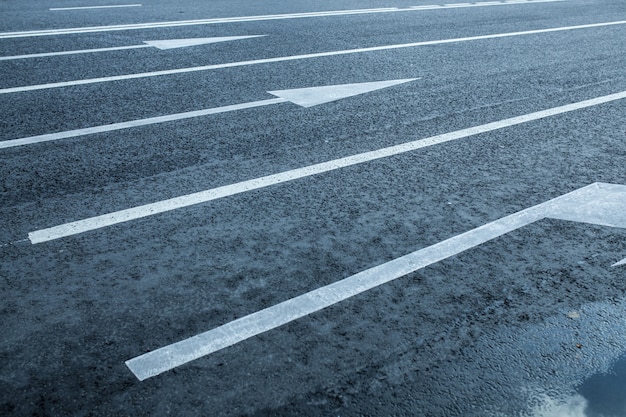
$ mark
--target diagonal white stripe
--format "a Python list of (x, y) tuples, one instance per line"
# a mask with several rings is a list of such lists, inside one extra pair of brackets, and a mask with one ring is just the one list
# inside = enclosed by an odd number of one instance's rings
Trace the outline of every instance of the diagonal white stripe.
[(626, 210), (626, 185), (595, 183), (543, 203), (518, 212), (443, 241), (359, 273), (233, 321), (214, 329), (136, 357), (124, 362), (139, 380), (144, 380), (257, 335), (276, 328), (411, 273), (458, 254), (515, 230), (547, 217), (566, 215), (571, 211), (576, 212), (580, 204), (592, 206), (614, 205), (622, 210)]
[(0, 149), (8, 148), (51, 141), (119, 130), (186, 119), (200, 117), (210, 115), (276, 104), (285, 102), (288, 100), (281, 98), (270, 99), (220, 107), (167, 115), (129, 121), (66, 131), (46, 134), (9, 140), (0, 141)]
[(427, 147), (541, 119), (626, 98), (626, 90), (618, 93), (540, 111), (456, 131), (342, 158), (236, 183), (153, 203), (60, 225), (46, 229), (30, 232), (28, 236), (32, 244), (49, 241), (157, 214), (210, 201), (307, 177), (412, 151)]
[(203, 66), (174, 69), (105, 77), (43, 84), (0, 89), (0, 94), (5, 94), (57, 88), (73, 86), (152, 77), (187, 73), (244, 66), (291, 61), (306, 59), (362, 53), (434, 45), (492, 39), (547, 33), (583, 29), (622, 25), (626, 24), (626, 20), (602, 23), (544, 29), (476, 36), (472, 37), (459, 38), (390, 45), (308, 54), (261, 59)]
[(128, 4), (124, 5), (113, 5), (91, 6), (70, 7), (58, 8), (49, 8), (49, 11), (60, 11), (79, 10), (102, 9), (117, 8), (140, 7), (143, 5), (141, 4)]
[(526, 0), (522, 2), (513, 0), (504, 0), (473, 3), (417, 6), (402, 8), (393, 7), (387, 8), (344, 10), (268, 15), (234, 17), (180, 21), (174, 21), (118, 25), (75, 28), (55, 29), (0, 33), (0, 39), (24, 37), (51, 36), (70, 34), (130, 30), (197, 25), (217, 24), (243, 22), (290, 19), (354, 15), (378, 13), (386, 13), (444, 9), (449, 8), (459, 8), (493, 6), (559, 2), (565, 0)]

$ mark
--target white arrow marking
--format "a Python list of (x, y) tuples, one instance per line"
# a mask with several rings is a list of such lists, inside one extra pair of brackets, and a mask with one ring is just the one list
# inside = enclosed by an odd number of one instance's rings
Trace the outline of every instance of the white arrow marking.
[(415, 47), (463, 42), (521, 36), (565, 31), (604, 27), (619, 25), (626, 25), (626, 21), (616, 21), (575, 26), (563, 27), (486, 35), (461, 38), (439, 40), (401, 44), (388, 45), (308, 54), (261, 59), (203, 66), (174, 69), (96, 78), (16, 87), (0, 89), (0, 94), (5, 94), (82, 85), (153, 77), (212, 70), (255, 65), (325, 57), (372, 52)]
[(369, 92), (412, 81), (418, 78), (404, 79), (364, 83), (339, 85), (285, 90), (268, 91), (268, 93), (284, 99), (306, 108)]
[(626, 257), (625, 259), (616, 263), (611, 266), (615, 266), (613, 267), (617, 266), (626, 265)]
[(144, 380), (257, 335), (276, 328), (406, 275), (453, 256), (510, 232), (545, 218), (564, 219), (618, 227), (626, 227), (626, 185), (596, 183), (544, 203), (521, 211), (433, 245), (364, 271), (357, 274), (233, 321), (206, 332), (128, 360), (126, 364), (139, 380)]
[(206, 44), (233, 41), (268, 36), (266, 35), (249, 35), (245, 36), (214, 37), (206, 38), (196, 38), (178, 39), (166, 40), (144, 41), (144, 43), (162, 50), (164, 50), (185, 47), (196, 46)]
[(596, 105), (626, 98), (626, 91), (623, 92), (519, 116), (468, 128), (376, 150), (353, 155), (295, 169), (269, 175), (198, 192), (106, 214), (31, 232), (28, 236), (32, 244), (40, 243), (75, 235), (89, 231), (178, 209), (212, 201), (250, 191), (259, 189), (372, 161), (405, 153), (432, 146), (497, 130)]
[(309, 107), (330, 102), (357, 95), (416, 80), (417, 78), (386, 81), (305, 88), (292, 90), (284, 90), (268, 92), (279, 97), (278, 98), (194, 111), (136, 120), (48, 134), (3, 141), (0, 141), (0, 149), (63, 139), (119, 130), (136, 127), (192, 118), (281, 103), (290, 101), (303, 107)]
[(251, 35), (247, 36), (238, 36), (220, 37), (198, 38), (163, 40), (144, 41), (144, 45), (137, 45), (114, 47), (92, 49), (65, 51), (9, 56), (0, 57), (0, 61), (5, 61), (23, 59), (47, 57), (70, 55), (105, 52), (149, 48), (153, 47), (162, 50), (187, 47), (215, 43), (262, 37), (268, 35)]

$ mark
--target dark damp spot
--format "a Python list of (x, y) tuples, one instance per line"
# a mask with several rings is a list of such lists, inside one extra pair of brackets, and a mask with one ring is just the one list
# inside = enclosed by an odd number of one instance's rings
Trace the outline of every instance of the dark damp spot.
[(586, 417), (622, 417), (626, 416), (626, 354), (618, 360), (607, 373), (596, 374), (585, 380), (578, 390), (580, 394), (586, 398), (588, 402), (586, 409)]

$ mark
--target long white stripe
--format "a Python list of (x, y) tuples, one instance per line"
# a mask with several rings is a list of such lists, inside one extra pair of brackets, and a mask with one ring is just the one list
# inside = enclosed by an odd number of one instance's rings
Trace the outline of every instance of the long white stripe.
[(11, 140), (0, 141), (0, 149), (8, 148), (62, 139), (82, 136), (125, 129), (129, 128), (199, 117), (208, 115), (240, 110), (286, 102), (288, 100), (281, 98), (276, 98), (265, 100), (245, 103), (214, 108), (167, 115), (130, 121), (97, 126), (80, 129), (40, 135)]
[(565, 31), (620, 25), (625, 25), (626, 21), (615, 21), (602, 23), (534, 30), (517, 32), (513, 32), (469, 37), (389, 45), (355, 49), (308, 54), (271, 58), (194, 67), (149, 72), (80, 80), (16, 87), (0, 89), (0, 94), (5, 94), (82, 85), (143, 78), (203, 71), (237, 67), (298, 60), (343, 55), (387, 50), (434, 45), (481, 40)]
[[(432, 10), (451, 9), (458, 8), (481, 7), (486, 7), (508, 5), (533, 4), (536, 3), (546, 3), (553, 2), (556, 0), (505, 0), (503, 1), (489, 1), (474, 3), (461, 3), (443, 4), (429, 5), (411, 6), (408, 8), (415, 10)], [(565, 1), (563, 0), (557, 0), (555, 1)]]
[(61, 8), (50, 8), (49, 11), (60, 11), (77, 10), (100, 9), (117, 8), (140, 7), (143, 5), (141, 4), (129, 4), (125, 5), (114, 5), (92, 6), (69, 7)]
[(393, 146), (354, 155), (245, 181), (127, 209), (31, 232), (28, 236), (32, 244), (36, 244), (82, 233), (141, 218), (226, 197), (307, 177), (412, 151), (431, 146), (464, 138), (581, 109), (626, 98), (626, 91), (617, 93), (515, 117)]
[(4, 56), (0, 57), (0, 61), (6, 61), (22, 59), (36, 58), (57, 56), (70, 55), (92, 53), (115, 51), (128, 50), (132, 49), (149, 48), (153, 46), (145, 44), (143, 45), (138, 45), (126, 46), (103, 48), (82, 50), (64, 51), (53, 52), (32, 54), (20, 55), (8, 56)]
[(336, 282), (235, 320), (219, 327), (167, 346), (149, 352), (126, 361), (126, 365), (140, 381), (157, 375), (250, 338), (306, 316), (376, 287), (389, 282), (464, 251), (481, 243), (495, 238), (538, 219), (536, 215), (527, 216), (523, 212), (484, 226), (479, 231), (474, 230), (361, 272)]
[(493, 6), (559, 2), (565, 0), (526, 0), (522, 2), (513, 0), (498, 2), (491, 1), (482, 3), (420, 6), (405, 8), (387, 8), (344, 10), (317, 12), (237, 17), (177, 21), (157, 22), (138, 24), (117, 25), (77, 28), (55, 29), (32, 31), (8, 32), (0, 33), (0, 39), (7, 38), (63, 35), (68, 34), (144, 29), (196, 25), (219, 24), (228, 23), (305, 18), (339, 16), (380, 13), (404, 12), (426, 10), (434, 10), (450, 8), (459, 8)]
[(596, 183), (484, 225), (425, 248), (356, 274), (326, 286), (317, 289), (233, 321), (209, 331), (147, 353), (124, 362), (139, 380), (144, 380), (257, 335), (276, 328), (411, 273), (480, 245), (515, 230), (550, 216), (555, 212), (588, 202), (587, 198), (611, 201), (612, 196), (617, 195), (620, 209), (626, 201), (626, 186), (620, 185)]

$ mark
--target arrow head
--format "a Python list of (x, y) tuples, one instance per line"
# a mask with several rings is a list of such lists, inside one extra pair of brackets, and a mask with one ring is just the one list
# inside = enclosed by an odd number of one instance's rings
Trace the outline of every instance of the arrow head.
[(165, 40), (144, 41), (145, 44), (155, 47), (161, 50), (165, 50), (206, 44), (223, 42), (253, 38), (262, 37), (268, 35), (251, 35), (247, 36), (240, 36), (220, 37), (198, 38), (177, 39)]
[(582, 188), (567, 195), (560, 199), (555, 199), (547, 216), (556, 219), (579, 222), (611, 227), (626, 228), (626, 185), (599, 183), (595, 183)]
[(273, 95), (279, 97), (306, 108), (369, 92), (417, 80), (419, 78), (412, 78), (410, 79), (403, 79), (384, 81), (337, 85), (325, 86), (285, 90), (267, 91)]
[(613, 267), (618, 266), (626, 265), (626, 258), (624, 259), (623, 260), (616, 263), (612, 265)]

